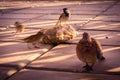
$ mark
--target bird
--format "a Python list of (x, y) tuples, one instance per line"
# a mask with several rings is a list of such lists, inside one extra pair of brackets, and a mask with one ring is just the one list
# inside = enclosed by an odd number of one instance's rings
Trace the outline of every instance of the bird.
[(38, 32), (36, 33), (38, 34), (31, 35), (26, 38), (22, 39), (25, 41), (23, 42), (26, 42), (29, 49), (31, 49), (29, 45), (27, 44), (30, 43), (36, 48), (40, 48), (37, 46), (37, 42), (38, 44), (42, 39), (43, 33), (44, 32), (40, 31)]
[(69, 9), (67, 8), (63, 8), (63, 12), (60, 16), (58, 22), (57, 20), (56, 26), (62, 26), (62, 24), (68, 25), (67, 24), (66, 22), (70, 19), (69, 18), (71, 15), (71, 13)]
[(25, 27), (19, 22), (17, 20), (14, 24), (16, 30), (15, 35), (18, 33), (19, 33), (23, 32)]
[(99, 41), (91, 37), (90, 38), (90, 34), (86, 32), (84, 32), (82, 36), (82, 40), (81, 38), (77, 44), (76, 49), (76, 53), (79, 60), (86, 64), (86, 65), (82, 67), (85, 68), (83, 71), (88, 72), (92, 71), (93, 69), (94, 64), (99, 60), (101, 61), (106, 59), (105, 58), (103, 55), (102, 47)]

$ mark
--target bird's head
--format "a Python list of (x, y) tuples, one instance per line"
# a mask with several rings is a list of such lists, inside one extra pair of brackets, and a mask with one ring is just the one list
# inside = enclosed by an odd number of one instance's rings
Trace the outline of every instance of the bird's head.
[(90, 42), (91, 42), (91, 38), (89, 33), (85, 32), (83, 34), (83, 40)]
[(83, 39), (82, 39), (84, 46), (85, 51), (89, 51), (92, 45), (91, 46), (91, 41), (92, 41), (89, 33), (85, 32), (83, 34)]
[(87, 39), (91, 36), (86, 32), (84, 32), (83, 35), (83, 39)]
[(16, 21), (14, 25), (17, 26), (21, 25), (20, 24), (20, 22)]
[(63, 12), (64, 11), (68, 10), (68, 8), (63, 8)]
[(70, 10), (67, 8), (63, 8), (63, 12), (66, 13), (70, 13)]

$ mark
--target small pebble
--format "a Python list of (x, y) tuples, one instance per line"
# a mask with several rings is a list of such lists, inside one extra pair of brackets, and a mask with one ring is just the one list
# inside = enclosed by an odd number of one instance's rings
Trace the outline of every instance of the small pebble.
[(106, 38), (107, 39), (108, 39), (107, 35)]

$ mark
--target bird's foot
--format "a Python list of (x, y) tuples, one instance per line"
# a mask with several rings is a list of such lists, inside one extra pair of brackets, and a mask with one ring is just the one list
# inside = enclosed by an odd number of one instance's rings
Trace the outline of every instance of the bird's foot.
[(93, 71), (93, 70), (92, 66), (86, 65), (82, 67), (86, 69), (83, 70), (83, 72), (88, 72)]
[(85, 65), (85, 66), (82, 67), (85, 68), (89, 65)]

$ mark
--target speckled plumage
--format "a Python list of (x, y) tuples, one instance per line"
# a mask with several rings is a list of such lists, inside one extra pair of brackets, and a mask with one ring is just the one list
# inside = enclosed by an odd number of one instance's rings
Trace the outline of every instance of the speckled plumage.
[(19, 22), (15, 22), (15, 25), (14, 23), (16, 31), (15, 34), (23, 32), (25, 27), (21, 24)]
[[(102, 46), (101, 46), (99, 41), (93, 38), (92, 39), (88, 33), (84, 33), (83, 32), (83, 38), (78, 42), (76, 49), (77, 56), (79, 59), (81, 61), (85, 63), (86, 63), (86, 65), (90, 66), (87, 64), (92, 64), (93, 65), (99, 60), (103, 60), (104, 59), (102, 50)], [(84, 37), (84, 36), (88, 36), (86, 37)]]
[(67, 8), (63, 8), (63, 12), (60, 16), (58, 22), (57, 21), (56, 25), (64, 25), (62, 24), (66, 25), (67, 23), (66, 22), (68, 21), (71, 14), (69, 9)]

